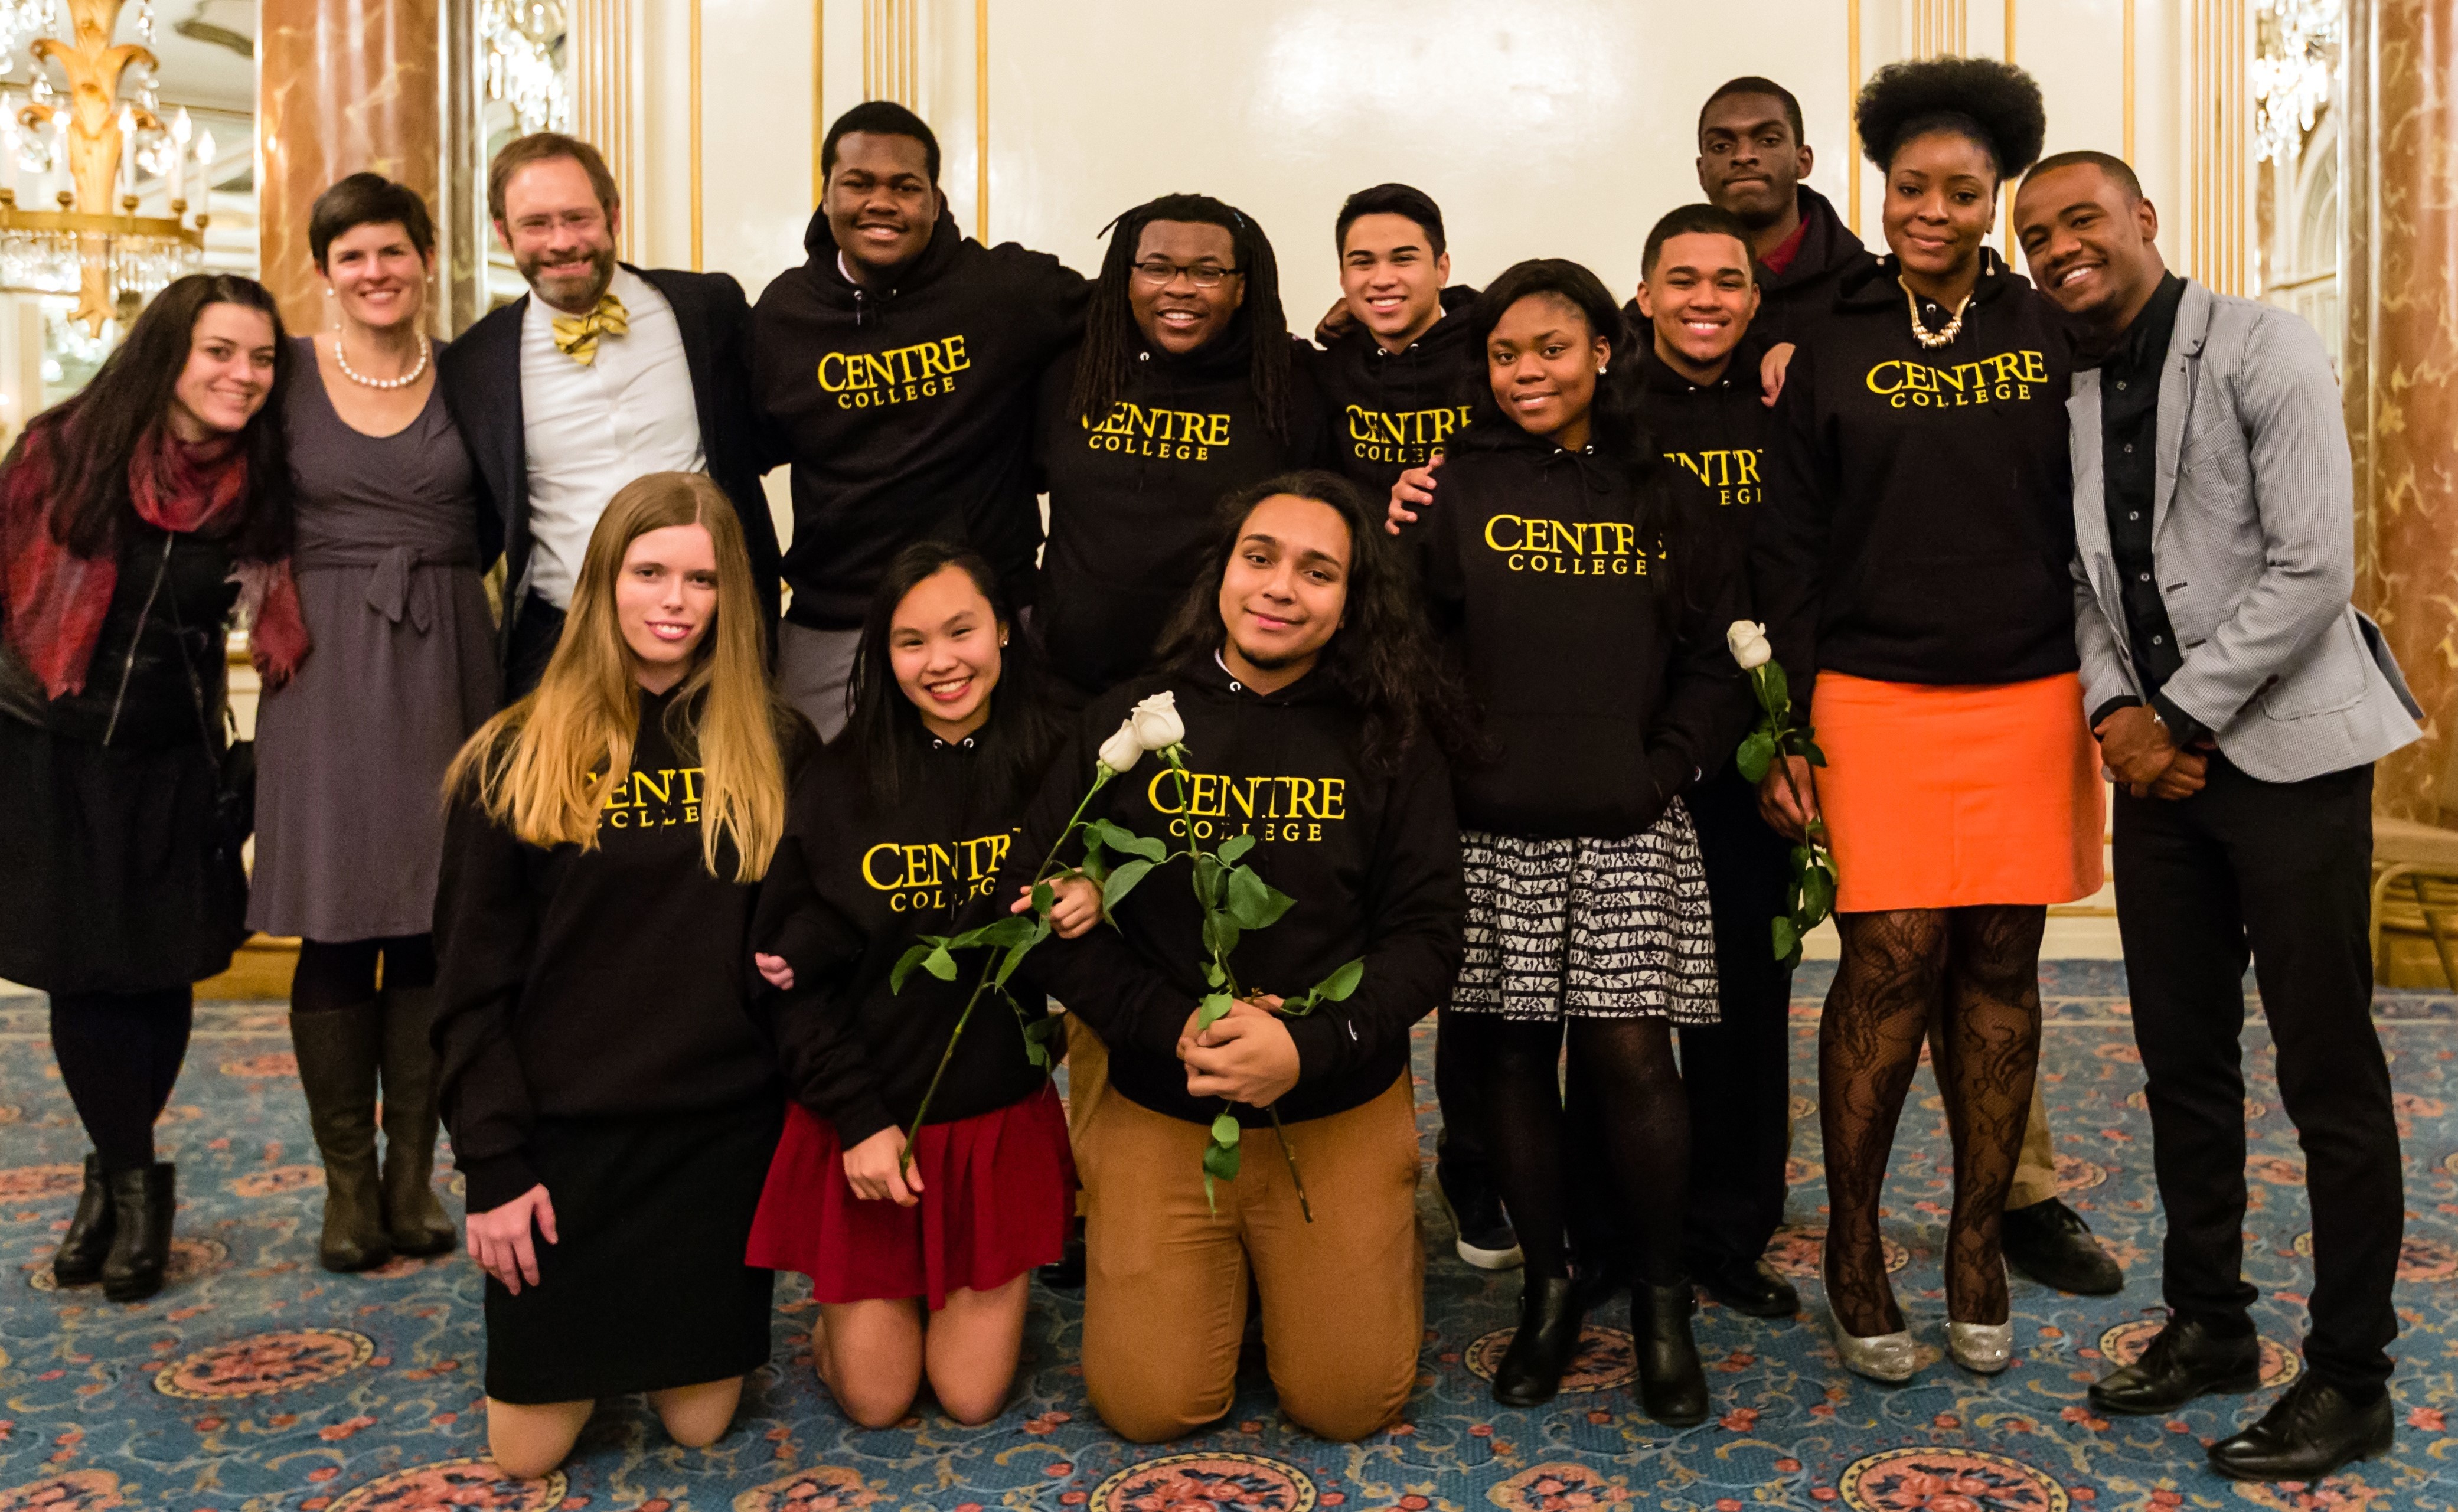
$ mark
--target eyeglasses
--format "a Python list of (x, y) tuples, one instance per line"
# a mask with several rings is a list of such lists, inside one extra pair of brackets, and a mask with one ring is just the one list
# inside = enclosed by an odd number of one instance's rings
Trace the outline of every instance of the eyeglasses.
[(1240, 274), (1242, 270), (1206, 262), (1188, 265), (1156, 258), (1135, 263), (1133, 271), (1137, 280), (1155, 287), (1165, 287), (1183, 274), (1196, 288), (1207, 289), (1218, 287), (1227, 278)]

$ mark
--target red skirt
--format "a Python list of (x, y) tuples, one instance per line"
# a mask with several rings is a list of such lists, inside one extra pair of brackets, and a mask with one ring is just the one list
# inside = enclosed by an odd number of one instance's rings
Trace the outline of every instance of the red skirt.
[(841, 1142), (832, 1125), (797, 1104), (789, 1108), (751, 1230), (745, 1262), (753, 1266), (796, 1271), (811, 1277), (814, 1300), (825, 1304), (923, 1296), (936, 1312), (953, 1290), (991, 1291), (1029, 1270), (1062, 1257), (1077, 1185), (1064, 1113), (1054, 1090), (1046, 1083), (1034, 1094), (1003, 1108), (921, 1129), (913, 1167), (924, 1184), (917, 1206), (856, 1198), (844, 1172)]

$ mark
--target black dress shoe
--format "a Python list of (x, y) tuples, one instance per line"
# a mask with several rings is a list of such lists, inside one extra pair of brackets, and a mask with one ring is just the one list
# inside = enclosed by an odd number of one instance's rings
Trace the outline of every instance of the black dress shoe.
[(75, 1213), (53, 1256), (52, 1268), (56, 1283), (65, 1286), (88, 1285), (99, 1278), (115, 1234), (114, 1211), (96, 1154), (89, 1152), (85, 1158), (83, 1185)]
[(1038, 1268), (1036, 1275), (1045, 1287), (1054, 1291), (1080, 1292), (1086, 1287), (1087, 1253), (1084, 1235), (1079, 1225), (1070, 1233), (1059, 1260)]
[(1525, 1281), (1518, 1330), (1494, 1373), (1492, 1391), (1495, 1401), (1511, 1406), (1535, 1406), (1551, 1400), (1557, 1394), (1562, 1377), (1576, 1353), (1584, 1315), (1576, 1305), (1574, 1284), (1566, 1277), (1531, 1277)]
[(1436, 1195), (1455, 1229), (1455, 1251), (1465, 1263), (1481, 1270), (1510, 1270), (1522, 1264), (1522, 1249), (1497, 1193), (1460, 1162), (1437, 1162), (1435, 1173)]
[(1757, 1317), (1792, 1317), (1800, 1309), (1798, 1290), (1760, 1260), (1727, 1259), (1693, 1265), (1693, 1277), (1719, 1303), (1739, 1313)]
[(2260, 1386), (2260, 1339), (2252, 1334), (2234, 1338), (2218, 1336), (2198, 1319), (2172, 1318), (2135, 1362), (2092, 1384), (2088, 1393), (2093, 1405), (2103, 1414), (2135, 1416), (2164, 1414), (2204, 1394), (2242, 1394)]
[(2002, 1225), (2003, 1252), (2009, 1263), (2028, 1276), (2065, 1294), (2107, 1296), (2123, 1290), (2123, 1269), (2093, 1239), (2088, 1222), (2060, 1200), (2053, 1198), (2025, 1207), (2004, 1211)]
[(2393, 1445), (2394, 1424), (2387, 1393), (2360, 1405), (2333, 1386), (2309, 1374), (2296, 1381), (2253, 1426), (2209, 1446), (2208, 1457), (2214, 1470), (2232, 1479), (2261, 1481), (2312, 1481), (2331, 1474), (2352, 1460), (2388, 1452)]
[(1690, 1426), (1705, 1420), (1709, 1403), (1708, 1391), (1690, 1326), (1696, 1300), (1687, 1280), (1667, 1287), (1639, 1283), (1633, 1285), (1632, 1331), (1636, 1350), (1642, 1405), (1650, 1418), (1666, 1426)]
[(106, 1181), (114, 1211), (115, 1236), (101, 1272), (104, 1296), (115, 1302), (137, 1301), (153, 1295), (163, 1287), (176, 1206), (175, 1167), (165, 1161), (111, 1174)]

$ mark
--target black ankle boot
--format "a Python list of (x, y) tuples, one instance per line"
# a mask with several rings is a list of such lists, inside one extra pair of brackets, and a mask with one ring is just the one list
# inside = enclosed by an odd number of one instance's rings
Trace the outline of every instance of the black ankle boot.
[(112, 1173), (106, 1180), (113, 1210), (114, 1238), (101, 1271), (104, 1295), (109, 1300), (122, 1302), (145, 1299), (161, 1290), (168, 1258), (176, 1206), (175, 1167), (169, 1162), (156, 1162), (151, 1166)]
[(1710, 1398), (1690, 1326), (1696, 1301), (1688, 1280), (1670, 1285), (1633, 1284), (1632, 1331), (1636, 1351), (1642, 1404), (1650, 1418), (1668, 1426), (1690, 1426), (1705, 1420)]
[(85, 1158), (83, 1187), (72, 1224), (58, 1245), (52, 1264), (55, 1281), (64, 1287), (90, 1284), (100, 1277), (115, 1233), (114, 1211), (96, 1153), (89, 1152)]
[(1513, 1406), (1534, 1406), (1551, 1400), (1558, 1392), (1560, 1380), (1576, 1353), (1583, 1316), (1575, 1303), (1574, 1284), (1566, 1277), (1529, 1277), (1525, 1280), (1518, 1330), (1495, 1371), (1492, 1395), (1497, 1402)]

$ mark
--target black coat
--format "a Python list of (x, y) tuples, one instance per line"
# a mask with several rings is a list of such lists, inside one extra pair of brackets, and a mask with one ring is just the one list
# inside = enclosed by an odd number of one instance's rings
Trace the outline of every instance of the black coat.
[[(703, 452), (710, 476), (732, 499), (741, 522), (764, 612), (774, 622), (781, 594), (781, 552), (760, 479), (770, 463), (748, 383), (748, 305), (739, 284), (728, 274), (625, 267), (656, 287), (675, 310), (692, 380)], [(521, 333), (531, 296), (525, 295), (485, 316), (437, 356), (438, 373), (448, 406), (470, 454), (481, 486), (477, 525), (482, 564), (504, 555), (507, 609), (498, 642), (507, 648), (526, 591), (531, 543), (520, 362)]]

